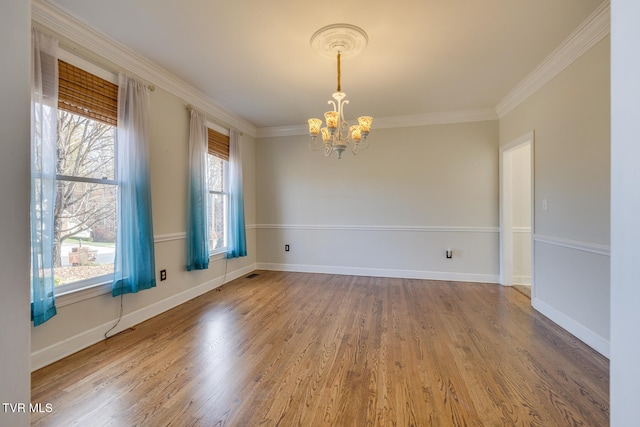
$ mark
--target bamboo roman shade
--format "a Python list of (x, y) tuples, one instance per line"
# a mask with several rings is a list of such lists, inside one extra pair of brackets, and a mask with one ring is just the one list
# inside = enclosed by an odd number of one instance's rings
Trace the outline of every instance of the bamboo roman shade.
[(229, 136), (223, 134), (212, 129), (208, 128), (208, 153), (223, 159), (223, 160), (229, 161)]
[(59, 59), (59, 93), (58, 108), (111, 125), (117, 126), (117, 108), (118, 86), (110, 82), (63, 61)]

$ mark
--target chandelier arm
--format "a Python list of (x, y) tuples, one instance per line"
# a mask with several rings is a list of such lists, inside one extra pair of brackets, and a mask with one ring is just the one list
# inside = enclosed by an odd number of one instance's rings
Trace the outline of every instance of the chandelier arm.
[(324, 156), (327, 157), (331, 155), (333, 151), (333, 148), (331, 144), (330, 143), (326, 143), (324, 149)]
[(339, 139), (345, 143), (347, 143), (350, 141), (349, 126), (348, 122), (342, 120), (340, 124), (339, 132), (338, 135)]
[(349, 104), (349, 100), (348, 99), (344, 99), (340, 101), (340, 106), (339, 111), (341, 120), (344, 122), (346, 122), (345, 118), (344, 117), (344, 105)]

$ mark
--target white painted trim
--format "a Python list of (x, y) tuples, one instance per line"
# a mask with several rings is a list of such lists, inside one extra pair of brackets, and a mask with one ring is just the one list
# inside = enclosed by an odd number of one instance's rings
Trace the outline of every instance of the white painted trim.
[[(169, 242), (167, 241), (181, 240), (186, 239), (187, 235), (186, 232), (180, 232), (176, 233), (160, 234), (154, 236), (154, 243)], [(245, 230), (250, 230), (256, 228), (255, 224), (245, 225)]]
[(512, 232), (515, 233), (531, 233), (532, 230), (531, 227), (514, 227), (516, 226), (512, 227)]
[[(513, 269), (513, 236), (514, 232), (523, 233), (530, 233), (534, 230), (535, 218), (535, 158), (534, 154), (535, 140), (535, 134), (533, 130), (522, 135), (499, 148), (499, 201), (500, 243), (499, 255), (500, 269), (500, 283), (504, 286), (514, 284)], [(528, 146), (531, 165), (530, 187), (531, 197), (531, 210), (530, 215), (532, 227), (514, 227), (512, 221), (513, 200), (512, 177), (512, 151), (522, 146)], [(532, 273), (535, 269), (535, 261), (532, 238), (530, 264)], [(535, 294), (534, 279), (533, 274), (529, 282), (532, 286), (532, 294)]]
[[(32, 0), (32, 21), (56, 33), (63, 38), (81, 47), (87, 53), (76, 52), (81, 56), (91, 57), (96, 55), (116, 65), (150, 83), (164, 89), (231, 127), (235, 128), (251, 136), (255, 137), (257, 130), (255, 126), (243, 118), (225, 109), (199, 90), (179, 79), (162, 67), (94, 29), (78, 19), (70, 15), (61, 8), (42, 0)], [(60, 44), (65, 44), (63, 39)]]
[(105, 283), (95, 284), (81, 289), (77, 289), (60, 295), (56, 295), (55, 300), (56, 307), (59, 308), (68, 305), (77, 303), (81, 301), (96, 297), (102, 295), (112, 293), (112, 281)]
[(461, 226), (421, 226), (387, 225), (337, 225), (295, 224), (256, 224), (254, 228), (261, 229), (280, 229), (303, 230), (334, 230), (357, 231), (382, 231), (417, 232), (454, 232), (477, 233), (499, 233), (499, 227), (483, 227)]
[(534, 297), (532, 300), (532, 305), (536, 310), (567, 331), (604, 356), (610, 358), (610, 342), (584, 326), (549, 305)]
[(513, 110), (556, 76), (597, 43), (610, 33), (610, 3), (606, 0), (584, 21), (550, 54), (527, 76), (514, 87), (496, 106), (495, 110), (500, 119)]
[(169, 241), (186, 239), (186, 232), (180, 232), (178, 233), (173, 233), (157, 235), (154, 235), (154, 243), (166, 242)]
[(264, 270), (315, 273), (348, 275), (382, 277), (420, 279), (465, 282), (494, 283), (498, 283), (498, 275), (431, 271), (386, 269), (336, 266), (299, 264), (263, 263), (257, 263), (257, 269)]
[[(98, 296), (111, 293), (112, 291), (112, 281), (107, 281), (109, 282), (93, 284), (89, 286), (58, 295), (56, 295), (56, 306), (61, 307), (72, 304)], [(154, 244), (178, 240), (186, 239), (186, 232), (180, 233), (173, 233), (154, 236)], [(225, 258), (226, 251), (223, 253), (215, 254), (211, 255), (211, 261), (213, 261)]]
[(224, 127), (212, 122), (208, 120), (207, 119), (206, 126), (209, 128), (221, 134), (226, 136), (230, 136), (230, 130)]
[[(86, 50), (86, 56), (97, 55), (188, 102), (218, 120), (251, 136), (260, 138), (295, 135), (306, 135), (307, 129), (306, 125), (256, 128), (253, 124), (236, 114), (227, 110), (199, 90), (179, 79), (157, 64), (94, 29), (57, 6), (42, 0), (32, 0), (32, 20)], [(535, 69), (502, 99), (495, 108), (432, 113), (399, 117), (377, 118), (375, 127), (379, 129), (430, 125), (435, 124), (471, 122), (497, 120), (511, 111), (559, 73), (610, 32), (610, 3), (606, 1), (597, 9), (557, 48)]]
[(606, 256), (610, 256), (610, 246), (600, 244), (578, 241), (551, 236), (538, 234), (534, 234), (533, 238), (534, 242), (548, 244), (581, 251)]
[(513, 278), (513, 285), (530, 286), (531, 286), (531, 276), (518, 276), (514, 275)]
[(120, 84), (118, 74), (101, 67), (78, 56), (69, 49), (64, 46), (60, 46), (58, 53), (58, 58), (85, 71), (95, 75), (116, 85)]
[[(465, 110), (449, 112), (429, 113), (416, 115), (381, 118), (374, 118), (374, 129), (395, 128), (423, 126), (441, 124), (463, 123), (498, 120), (498, 116), (493, 108), (485, 108), (487, 109), (469, 110)], [(262, 138), (288, 136), (308, 135), (308, 127), (302, 124), (293, 126), (263, 127), (257, 129), (257, 137)]]
[[(231, 272), (227, 272), (226, 276), (221, 276), (147, 306), (141, 309), (123, 316), (119, 324), (110, 334), (116, 334), (158, 315), (220, 286), (256, 270), (256, 265), (252, 264)], [(31, 353), (31, 368), (32, 372), (103, 340), (105, 332), (112, 327), (114, 319), (106, 323), (37, 351)]]
[(524, 144), (534, 140), (535, 134), (533, 130), (531, 130), (500, 147), (500, 151), (503, 152), (509, 151), (516, 148)]

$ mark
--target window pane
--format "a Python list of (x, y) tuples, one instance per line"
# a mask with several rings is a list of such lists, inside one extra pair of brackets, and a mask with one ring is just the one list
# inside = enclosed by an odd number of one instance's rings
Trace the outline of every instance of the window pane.
[(54, 218), (54, 255), (55, 281), (56, 285), (60, 285), (112, 273), (115, 253), (117, 186), (108, 184), (100, 184), (58, 180), (57, 185), (56, 204)]
[(226, 247), (225, 218), (227, 195), (221, 194), (209, 194), (210, 219), (209, 223), (210, 239), (209, 247), (210, 251), (225, 247)]
[(115, 180), (115, 168), (114, 155), (115, 141), (114, 136), (116, 127), (106, 124), (59, 109), (57, 152), (58, 153), (57, 174), (61, 175), (110, 180)]
[(208, 187), (210, 191), (224, 192), (224, 165), (225, 161), (215, 156), (209, 154), (207, 155), (208, 167), (208, 172), (207, 176), (208, 180)]

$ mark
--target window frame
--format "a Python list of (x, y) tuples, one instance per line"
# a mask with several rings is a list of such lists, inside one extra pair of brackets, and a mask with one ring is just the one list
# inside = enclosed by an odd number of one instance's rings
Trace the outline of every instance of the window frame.
[[(222, 247), (215, 249), (209, 248), (209, 257), (228, 252), (229, 211), (229, 203), (230, 199), (229, 186), (229, 161), (213, 154), (207, 152), (207, 171), (208, 169), (208, 162), (209, 156), (214, 157), (222, 161), (223, 165), (222, 171), (223, 177), (223, 191), (217, 191), (207, 188), (208, 195), (222, 195), (224, 208), (223, 213), (224, 243)], [(230, 131), (222, 127), (211, 122), (207, 121), (206, 125), (208, 128), (228, 137), (230, 136)], [(209, 228), (214, 215), (213, 208), (209, 203), (210, 198), (207, 197), (208, 208), (209, 214), (207, 219)]]
[[(56, 286), (54, 288), (56, 298), (62, 298), (56, 300), (56, 306), (62, 306), (110, 292), (113, 281), (113, 273), (96, 276), (77, 281)], [(63, 61), (114, 84), (118, 85), (118, 75), (82, 58), (67, 50), (63, 46), (59, 46), (58, 53), (58, 59)], [(117, 158), (114, 156), (114, 179), (105, 179), (73, 176), (58, 174), (56, 170), (56, 181), (71, 181), (92, 184), (115, 185), (118, 191), (119, 187), (117, 176)], [(114, 140), (115, 150), (117, 150), (117, 143), (115, 139), (115, 132), (117, 132), (117, 126), (114, 126)]]

